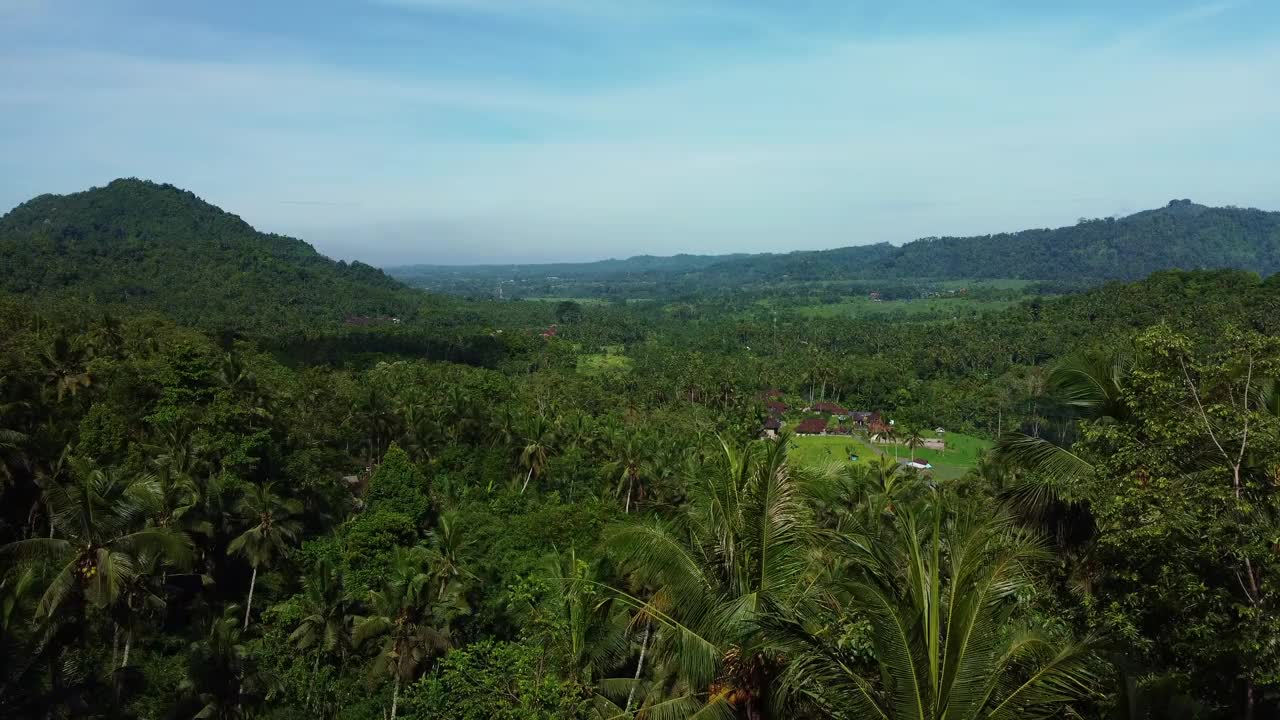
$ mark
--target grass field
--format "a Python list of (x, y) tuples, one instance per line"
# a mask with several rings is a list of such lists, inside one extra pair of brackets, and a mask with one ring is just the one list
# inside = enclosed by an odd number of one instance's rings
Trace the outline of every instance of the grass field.
[(1015, 300), (979, 300), (957, 297), (877, 302), (864, 298), (851, 299), (841, 303), (808, 305), (796, 308), (798, 313), (811, 317), (899, 316), (915, 320), (947, 320), (963, 317), (972, 317), (990, 311), (998, 311), (1015, 304)]
[(610, 373), (623, 373), (630, 372), (633, 362), (630, 358), (618, 353), (610, 352), (584, 355), (579, 357), (576, 368), (578, 372), (587, 375), (598, 375)]
[[(801, 464), (818, 465), (833, 461), (845, 461), (847, 457), (846, 449), (851, 447), (861, 463), (875, 457), (878, 451), (889, 457), (895, 457), (895, 448), (891, 445), (880, 445), (874, 450), (859, 438), (844, 436), (798, 436), (792, 438), (793, 445), (790, 452), (790, 457)], [(992, 444), (982, 439), (957, 433), (948, 433), (942, 437), (947, 441), (947, 449), (942, 451), (920, 448), (915, 451), (915, 457), (926, 459), (934, 466), (933, 476), (940, 480), (954, 479), (963, 475), (975, 465), (979, 454)], [(896, 449), (898, 458), (910, 458), (910, 450), (900, 444)]]
[(793, 443), (788, 456), (799, 464), (810, 465), (818, 465), (833, 461), (847, 461), (848, 455), (846, 448), (852, 448), (852, 453), (858, 456), (860, 461), (864, 461), (875, 456), (875, 452), (859, 439), (848, 436), (795, 436), (791, 438)]

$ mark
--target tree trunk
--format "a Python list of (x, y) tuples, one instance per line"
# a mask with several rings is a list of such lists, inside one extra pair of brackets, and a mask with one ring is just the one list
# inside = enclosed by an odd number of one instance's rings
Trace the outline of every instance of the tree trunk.
[(307, 693), (304, 699), (304, 705), (309, 706), (310, 699), (315, 682), (315, 676), (318, 671), (319, 654), (317, 653), (313, 663), (312, 681), (308, 685)]
[(250, 620), (250, 616), (254, 591), (256, 583), (256, 577), (258, 569), (255, 565), (252, 574), (245, 611), (243, 629), (247, 629)]
[(533, 472), (533, 467), (531, 466), (524, 482), (521, 489), (521, 494), (524, 493), (531, 479)]
[(119, 646), (120, 627), (118, 623), (115, 623), (113, 634), (112, 656), (111, 667), (113, 668), (120, 667), (117, 665)]
[(120, 667), (122, 668), (128, 665), (131, 647), (133, 632), (131, 628), (126, 631), (126, 637), (122, 659)]
[(397, 715), (398, 703), (398, 697), (400, 689), (401, 681), (399, 672), (396, 672), (391, 709), (390, 720), (395, 720)]
[(651, 622), (647, 622), (642, 640), (642, 647), (632, 685), (629, 691), (626, 705), (624, 711), (624, 715), (629, 714), (633, 703), (635, 691), (642, 673), (646, 652), (651, 630)]

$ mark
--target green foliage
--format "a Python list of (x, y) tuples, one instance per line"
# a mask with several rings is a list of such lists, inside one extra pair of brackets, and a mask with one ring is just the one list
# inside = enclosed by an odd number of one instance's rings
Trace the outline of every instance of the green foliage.
[(415, 527), (425, 527), (428, 523), (430, 510), (429, 487), (423, 475), (414, 465), (405, 451), (393, 444), (371, 477), (365, 499), (368, 512), (393, 512), (408, 517)]
[(348, 317), (389, 319), (409, 312), (414, 301), (397, 283), (370, 266), (331, 261), (300, 240), (257, 232), (244, 221), (174, 187), (137, 180), (115, 180), (107, 186), (65, 196), (45, 195), (24, 203), (0, 219), (0, 266), (25, 269), (23, 273), (6, 273), (0, 283), (2, 290), (51, 297), (89, 299), (107, 304), (160, 310), (182, 322), (213, 329), (231, 328), (290, 333), (301, 327), (337, 327)]
[[(0, 299), (0, 716), (98, 716), (319, 718), (456, 717), (897, 717), (914, 705), (913, 717), (1153, 717), (1162, 713), (1270, 717), (1280, 698), (1277, 469), (1280, 465), (1280, 281), (1232, 271), (1167, 272), (1083, 291), (1075, 282), (974, 282), (908, 278), (901, 257), (920, 270), (969, 246), (978, 258), (1000, 242), (1026, 250), (1028, 274), (1050, 262), (1127, 274), (1214, 238), (1201, 255), (1255, 262), (1235, 248), (1266, 248), (1270, 216), (1181, 205), (1117, 222), (994, 238), (770, 257), (618, 261), (542, 279), (501, 283), (507, 298), (538, 290), (555, 301), (468, 301), (411, 294), (372, 270), (328, 262), (297, 242), (266, 236), (174, 189), (127, 181), (76, 196), (37, 199), (0, 220), (0, 260), (30, 263), (30, 274), (0, 281), (23, 296)], [(857, 435), (756, 441), (778, 394), (789, 424), (819, 400), (875, 415)], [(1098, 632), (1127, 656), (1111, 660), (1079, 641)], [(894, 462), (894, 452), (933, 460), (935, 472), (921, 475)], [(873, 277), (849, 280), (835, 259), (848, 256)], [(1132, 245), (1132, 267), (1106, 250), (1117, 237)], [(929, 318), (891, 309), (921, 302), (939, 307)], [(893, 418), (899, 445), (870, 445)], [(947, 451), (921, 445), (942, 425)], [(487, 298), (510, 267), (485, 276)], [(648, 301), (625, 301), (642, 284)]]
[(569, 681), (561, 680), (542, 662), (543, 648), (528, 644), (484, 642), (475, 643), (446, 657), (436, 672), (418, 681), (405, 695), (404, 717), (439, 720), (569, 720), (589, 717), (585, 689)]

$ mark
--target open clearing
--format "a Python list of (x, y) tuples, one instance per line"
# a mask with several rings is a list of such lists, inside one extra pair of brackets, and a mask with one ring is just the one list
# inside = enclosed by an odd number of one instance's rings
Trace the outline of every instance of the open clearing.
[[(804, 465), (818, 465), (833, 461), (847, 461), (849, 447), (859, 458), (859, 462), (865, 462), (879, 452), (888, 457), (895, 457), (895, 445), (880, 445), (874, 450), (858, 436), (793, 436), (790, 456)], [(982, 439), (957, 433), (946, 433), (942, 438), (947, 442), (947, 449), (942, 451), (920, 448), (915, 451), (915, 457), (927, 459), (934, 467), (934, 476), (941, 480), (955, 479), (963, 475), (974, 466), (980, 453), (991, 446), (990, 442)], [(896, 448), (896, 457), (905, 458), (912, 456), (910, 450), (900, 443)], [(936, 437), (932, 432), (927, 437)]]

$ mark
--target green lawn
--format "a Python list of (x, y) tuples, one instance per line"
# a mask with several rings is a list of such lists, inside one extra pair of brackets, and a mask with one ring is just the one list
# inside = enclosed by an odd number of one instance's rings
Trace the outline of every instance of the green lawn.
[(578, 372), (587, 375), (597, 375), (609, 373), (625, 373), (631, 370), (633, 362), (629, 357), (611, 352), (588, 354), (579, 356), (576, 368)]
[[(916, 450), (915, 457), (927, 459), (934, 467), (934, 477), (941, 480), (955, 479), (965, 474), (976, 462), (980, 452), (990, 447), (991, 443), (982, 439), (957, 433), (946, 433), (943, 438), (947, 443), (947, 449), (942, 451), (921, 448)], [(858, 437), (842, 436), (797, 436), (792, 438), (793, 445), (790, 451), (790, 457), (801, 464), (817, 465), (832, 461), (842, 461), (847, 457), (846, 448), (852, 447), (861, 462), (875, 457), (876, 451), (872, 449)], [(882, 445), (877, 448), (888, 457), (895, 457), (895, 448), (891, 445)], [(902, 445), (896, 448), (898, 458), (910, 458), (910, 450)]]
[(860, 461), (864, 461), (875, 456), (874, 452), (858, 438), (849, 436), (793, 436), (791, 440), (793, 444), (789, 452), (789, 458), (803, 465), (818, 465), (833, 461), (846, 461), (849, 453), (845, 450), (852, 447), (852, 452), (858, 456)]
[(875, 302), (866, 298), (857, 298), (834, 304), (815, 304), (796, 308), (797, 312), (810, 317), (898, 316), (914, 320), (948, 320), (960, 317), (972, 317), (988, 311), (1002, 310), (1018, 302), (1013, 300), (977, 300), (960, 297), (911, 300), (902, 300)]

